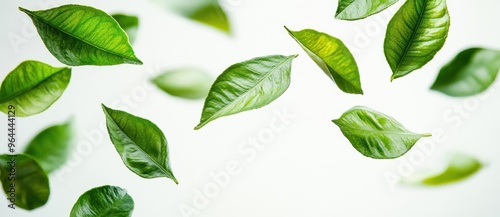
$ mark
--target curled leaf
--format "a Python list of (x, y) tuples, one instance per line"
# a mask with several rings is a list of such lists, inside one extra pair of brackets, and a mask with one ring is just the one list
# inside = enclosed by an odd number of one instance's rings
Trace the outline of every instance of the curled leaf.
[(362, 19), (380, 12), (399, 1), (397, 0), (339, 0), (335, 18), (343, 20), (357, 20)]
[(411, 149), (420, 138), (430, 136), (430, 134), (422, 134), (414, 133), (408, 130), (401, 124), (391, 117), (381, 113), (365, 107), (357, 106), (345, 112), (340, 118), (333, 121), (340, 129), (345, 137), (347, 138), (356, 150), (365, 156), (377, 159), (393, 159), (401, 156)]
[(226, 69), (215, 81), (212, 86), (206, 99), (199, 124), (194, 129), (199, 129), (208, 123), (218, 118), (254, 109), (260, 108), (272, 102), (284, 93), (289, 86), (290, 82), (291, 66), (292, 60), (298, 55), (285, 56), (277, 55), (260, 57), (235, 64)]
[(16, 108), (16, 116), (23, 117), (34, 115), (42, 112), (49, 108), (63, 93), (70, 81), (71, 75), (71, 68), (64, 67), (56, 68), (41, 62), (30, 60), (23, 62), (7, 75), (0, 88), (0, 111), (7, 113), (7, 105), (14, 105)]

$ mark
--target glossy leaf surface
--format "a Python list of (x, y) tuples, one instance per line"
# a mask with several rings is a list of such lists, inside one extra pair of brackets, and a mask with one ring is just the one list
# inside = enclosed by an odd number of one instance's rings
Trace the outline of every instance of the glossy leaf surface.
[(132, 198), (125, 189), (119, 187), (113, 186), (103, 186), (101, 187), (94, 188), (86, 192), (78, 198), (71, 211), (70, 217), (102, 217), (106, 216), (115, 217), (131, 217), (134, 207), (134, 202)]
[(392, 5), (396, 3), (399, 0), (339, 0), (335, 18), (343, 20), (356, 20), (365, 18), (372, 15), (380, 12)]

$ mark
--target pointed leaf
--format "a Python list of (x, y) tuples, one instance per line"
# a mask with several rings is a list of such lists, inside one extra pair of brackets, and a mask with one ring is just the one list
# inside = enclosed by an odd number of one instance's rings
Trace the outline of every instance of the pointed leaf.
[(68, 85), (71, 77), (71, 68), (64, 67), (56, 68), (41, 62), (30, 60), (22, 63), (7, 75), (0, 88), (0, 110), (5, 113), (7, 113), (7, 105), (14, 105), (16, 108), (16, 116), (23, 117), (41, 113), (47, 109), (61, 96)]
[(431, 60), (444, 44), (447, 37), (450, 24), (450, 19), (445, 0), (407, 0), (390, 21), (388, 25), (384, 45), (384, 53), (393, 73), (391, 80), (404, 76), (422, 67)]
[(78, 198), (71, 211), (70, 217), (102, 217), (106, 216), (113, 217), (131, 217), (134, 207), (134, 202), (131, 196), (127, 192), (126, 190), (119, 187), (113, 186), (102, 186), (100, 187), (94, 188), (86, 192)]
[(439, 91), (450, 96), (458, 97), (467, 96), (472, 96), (480, 93), (486, 90), (495, 80), (500, 69), (500, 51), (480, 48), (470, 48), (461, 52), (452, 60), (441, 69), (440, 72), (431, 89)]
[(112, 17), (117, 21), (121, 28), (125, 31), (128, 36), (130, 43), (134, 43), (136, 37), (139, 24), (139, 20), (138, 17), (129, 15), (121, 14), (113, 14)]
[(24, 153), (29, 155), (36, 160), (43, 169), (48, 173), (50, 173), (65, 164), (69, 156), (71, 149), (72, 131), (71, 126), (71, 122), (69, 121), (66, 123), (52, 126), (47, 128), (34, 137), (28, 145), (24, 152)]
[(380, 12), (392, 5), (396, 3), (399, 0), (339, 0), (335, 18), (343, 20), (355, 20), (362, 19)]
[(210, 88), (213, 81), (213, 79), (209, 74), (202, 70), (191, 68), (184, 68), (165, 72), (153, 78), (152, 82), (161, 89), (167, 93), (174, 96), (190, 99), (199, 99), (207, 97)]
[(230, 32), (230, 27), (228, 19), (226, 14), (217, 1), (213, 1), (205, 5), (204, 5), (186, 16), (194, 20), (202, 23), (216, 28), (224, 32)]
[(325, 72), (328, 77), (334, 81), (341, 90), (347, 93), (359, 94), (363, 94), (360, 81), (359, 71), (355, 59), (349, 50), (341, 40), (326, 34), (311, 29), (307, 29), (300, 31), (292, 31), (285, 27), (289, 33), (307, 53), (318, 66)]
[(121, 157), (123, 162), (131, 171), (144, 178), (149, 178), (166, 177), (178, 183), (172, 172), (169, 160), (169, 155), (167, 141), (163, 133), (155, 124), (148, 120), (118, 110), (114, 110), (102, 105), (103, 110), (105, 114), (108, 132), (111, 140)]
[(357, 106), (347, 111), (338, 119), (333, 121), (340, 129), (345, 137), (346, 137), (357, 151), (366, 156), (377, 159), (390, 159), (400, 157), (410, 150), (420, 138), (430, 136), (430, 134), (420, 134), (414, 133), (406, 129), (398, 122), (394, 119), (384, 114), (365, 107)]
[(226, 69), (214, 82), (206, 99), (199, 124), (194, 129), (199, 129), (208, 123), (218, 118), (254, 109), (260, 108), (272, 102), (284, 93), (289, 86), (290, 82), (291, 65), (292, 61), (297, 55), (285, 56), (277, 55), (260, 57), (235, 64)]
[(91, 7), (79, 5), (64, 5), (59, 7), (40, 11), (30, 11), (23, 8), (18, 8), (23, 12), (30, 16), (48, 50), (62, 63), (72, 66), (89, 65), (113, 65), (125, 63), (136, 64), (142, 64), (142, 62), (136, 57), (125, 32), (121, 29), (119, 25), (111, 16), (100, 10)]
[[(49, 198), (50, 192), (50, 187), (48, 178), (46, 174), (36, 161), (27, 155), (18, 154), (20, 155), (0, 155), (0, 178), (2, 182), (2, 186), (8, 198), (13, 198), (11, 193), (15, 191), (15, 206), (27, 210), (32, 210), (45, 205)], [(13, 201), (9, 200), (9, 204)]]

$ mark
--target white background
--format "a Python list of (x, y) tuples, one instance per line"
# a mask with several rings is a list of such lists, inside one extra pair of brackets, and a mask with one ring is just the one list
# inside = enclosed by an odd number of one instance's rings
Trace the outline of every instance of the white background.
[[(72, 1), (22, 0), (3, 2), (0, 11), (1, 24), (0, 33), (0, 75), (2, 79), (23, 60), (34, 59), (56, 66), (63, 66), (45, 48), (28, 17), (18, 10), (18, 5), (34, 11), (70, 3), (89, 5), (111, 13), (119, 12), (139, 15), (140, 27), (134, 48), (137, 55), (145, 64), (141, 66), (125, 65), (106, 67), (74, 67), (71, 82), (64, 94), (51, 108), (39, 115), (17, 119), (19, 153), (33, 136), (46, 127), (74, 118), (77, 135), (74, 152), (66, 167), (50, 175), (51, 189), (50, 199), (46, 205), (31, 212), (7, 209), (6, 199), (0, 199), (0, 216), (67, 216), (78, 197), (91, 188), (104, 185), (114, 185), (126, 188), (135, 201), (134, 216), (182, 216), (180, 207), (192, 207), (200, 212), (196, 216), (218, 217), (229, 216), (247, 217), (360, 216), (500, 216), (500, 210), (500, 174), (498, 132), (500, 91), (493, 88), (479, 98), (451, 98), (429, 89), (441, 66), (463, 49), (474, 46), (499, 48), (500, 1), (492, 0), (454, 0), (448, 2), (452, 24), (446, 44), (430, 63), (405, 77), (389, 83), (391, 72), (383, 53), (383, 40), (388, 19), (403, 2), (396, 4), (391, 10), (364, 20), (352, 22), (333, 19), (338, 1), (331, 0), (222, 0), (231, 21), (233, 33), (228, 35), (185, 19), (145, 0)], [(148, 79), (164, 70), (187, 66), (208, 69), (215, 77), (231, 64), (259, 56), (274, 54), (292, 55), (296, 53), (300, 56), (293, 61), (292, 85), (283, 96), (264, 108), (216, 120), (197, 131), (192, 130), (199, 120), (203, 102), (178, 99), (165, 94), (150, 84)], [(100, 103), (149, 119), (155, 123), (165, 132), (169, 144), (171, 165), (180, 185), (164, 178), (144, 180), (125, 168), (105, 131), (100, 131), (99, 124), (104, 118)], [(433, 138), (423, 139), (403, 157), (395, 160), (376, 160), (364, 157), (355, 150), (331, 121), (355, 105), (364, 105), (394, 117), (412, 131), (437, 133)], [(293, 30), (312, 28), (342, 39), (353, 53), (358, 63), (365, 96), (344, 94), (307, 56), (285, 30), (284, 25)], [(404, 172), (411, 173), (411, 168), (419, 169), (443, 160), (446, 155), (458, 151), (478, 157), (488, 166), (466, 181), (440, 188), (417, 188), (399, 185), (391, 186), (386, 174), (403, 175), (397, 170), (406, 165)], [(277, 117), (275, 112), (284, 110), (294, 116), (281, 132), (273, 132), (272, 137), (252, 159), (239, 151), (242, 144), (269, 131), (269, 124)], [(239, 163), (239, 173), (231, 177), (229, 184), (211, 195), (204, 207), (195, 206), (193, 199), (208, 186), (214, 186), (210, 174), (224, 171), (227, 164), (234, 161)], [(22, 38), (22, 44), (12, 44), (11, 37)], [(460, 107), (464, 110), (460, 116), (454, 109)], [(0, 153), (7, 153), (6, 145), (1, 146)], [(0, 132), (6, 132), (6, 124), (1, 124)], [(1, 133), (0, 141), (6, 141), (6, 133)], [(120, 101), (130, 98), (128, 106)], [(425, 147), (431, 147), (430, 152), (424, 152)]]

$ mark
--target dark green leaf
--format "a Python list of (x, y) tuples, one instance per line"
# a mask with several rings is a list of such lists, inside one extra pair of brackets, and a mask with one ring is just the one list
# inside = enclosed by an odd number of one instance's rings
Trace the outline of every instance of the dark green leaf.
[(169, 160), (169, 155), (167, 141), (163, 133), (155, 124), (150, 121), (127, 113), (122, 111), (114, 110), (102, 105), (106, 118), (107, 127), (110, 138), (125, 165), (133, 172), (144, 178), (149, 178), (166, 177), (171, 179), (177, 184), (178, 182), (172, 172)]
[(184, 68), (165, 72), (155, 77), (152, 81), (154, 84), (167, 93), (174, 96), (191, 99), (200, 99), (206, 97), (213, 81), (213, 78), (209, 74), (202, 70), (191, 68)]
[(341, 90), (347, 93), (363, 94), (360, 81), (359, 71), (355, 60), (351, 53), (341, 40), (326, 34), (311, 29), (307, 29), (295, 32), (290, 30), (285, 27), (289, 33), (307, 53), (320, 68), (325, 72), (328, 77), (334, 81)]
[(441, 173), (434, 176), (429, 177), (422, 180), (422, 184), (434, 186), (447, 184), (459, 181), (469, 177), (479, 171), (482, 167), (481, 162), (474, 158), (463, 154), (456, 154), (452, 156), (452, 157), (447, 168)]
[(430, 134), (419, 134), (409, 131), (398, 122), (392, 118), (386, 115), (365, 107), (357, 106), (347, 111), (338, 119), (333, 121), (340, 129), (345, 137), (348, 139), (355, 149), (365, 156), (377, 159), (390, 159), (400, 157), (410, 150), (420, 138), (430, 136)]
[[(0, 155), (0, 175), (4, 191), (7, 195), (8, 198), (11, 198), (12, 185), (14, 185), (15, 193), (15, 206), (27, 210), (32, 210), (45, 205), (48, 200), (50, 193), (49, 181), (47, 175), (35, 160), (28, 156), (20, 154), (21, 155)], [(13, 201), (9, 201), (10, 204)]]
[(66, 123), (52, 126), (47, 128), (34, 137), (28, 145), (24, 152), (34, 158), (44, 170), (48, 173), (50, 173), (55, 170), (62, 166), (67, 160), (69, 156), (71, 149), (72, 131), (71, 126), (71, 122), (69, 121)]
[(278, 55), (260, 57), (235, 64), (226, 69), (214, 82), (206, 99), (199, 124), (194, 129), (199, 129), (208, 123), (218, 118), (254, 109), (260, 108), (272, 102), (284, 93), (289, 86), (290, 82), (291, 65), (292, 61), (297, 55), (286, 56)]
[(339, 0), (335, 18), (343, 20), (356, 20), (365, 18), (372, 15), (380, 12), (392, 5), (396, 3), (399, 0)]
[(387, 30), (384, 45), (384, 53), (393, 73), (391, 80), (404, 76), (422, 67), (431, 60), (444, 44), (447, 37), (450, 24), (450, 19), (445, 0), (407, 0), (390, 21)]
[(117, 21), (120, 26), (127, 34), (130, 41), (130, 43), (134, 43), (136, 37), (139, 24), (139, 20), (138, 17), (129, 15), (121, 14), (115, 14), (111, 16)]
[(134, 207), (134, 202), (131, 196), (127, 192), (126, 190), (119, 187), (113, 186), (101, 186), (90, 190), (81, 195), (71, 210), (70, 217), (131, 217)]
[(40, 113), (47, 109), (61, 96), (68, 85), (71, 77), (71, 68), (64, 67), (56, 68), (41, 62), (30, 60), (22, 63), (7, 75), (0, 88), (0, 109), (2, 112), (7, 113), (7, 105), (14, 105), (16, 108), (16, 116), (23, 117)]
[(49, 51), (62, 63), (73, 66), (86, 65), (113, 65), (125, 63), (136, 64), (142, 64), (142, 62), (136, 57), (126, 34), (112, 17), (100, 10), (91, 7), (78, 5), (65, 5), (59, 7), (41, 11), (30, 11), (23, 8), (19, 9), (29, 15), (36, 27), (39, 34)]
[(441, 69), (439, 74), (431, 89), (439, 91), (450, 96), (458, 97), (465, 96), (470, 96), (478, 94), (486, 90), (495, 80), (500, 69), (500, 51), (480, 48), (471, 48), (461, 52), (452, 60)]

